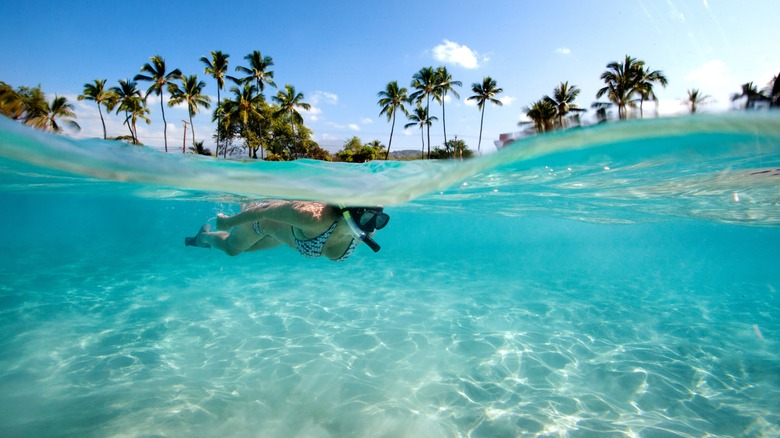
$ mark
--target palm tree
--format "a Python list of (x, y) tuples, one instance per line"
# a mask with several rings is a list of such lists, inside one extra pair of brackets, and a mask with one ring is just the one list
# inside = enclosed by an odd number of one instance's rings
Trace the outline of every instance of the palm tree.
[(418, 102), (414, 112), (408, 115), (409, 122), (403, 127), (408, 128), (419, 124), (421, 131), (421, 143), (422, 141), (421, 159), (425, 159), (425, 141), (423, 133), (423, 130), (425, 126), (431, 127), (432, 121), (438, 119), (434, 116), (428, 116), (428, 109), (424, 107)]
[(210, 108), (210, 98), (202, 92), (205, 87), (205, 82), (198, 80), (197, 75), (191, 75), (189, 76), (179, 76), (182, 83), (181, 89), (175, 82), (168, 83), (168, 91), (172, 95), (168, 105), (172, 107), (179, 104), (186, 102), (188, 108), (189, 122), (191, 128), (193, 143), (195, 140), (194, 125), (192, 122), (192, 116), (198, 112), (200, 107)]
[(740, 93), (736, 93), (731, 96), (731, 101), (736, 101), (746, 97), (745, 109), (750, 109), (754, 108), (755, 102), (766, 98), (758, 90), (756, 86), (751, 81), (742, 85)]
[(130, 127), (133, 144), (141, 144), (138, 138), (137, 131), (137, 121), (140, 119), (144, 121), (147, 125), (151, 123), (151, 121), (148, 115), (150, 111), (144, 100), (140, 97), (134, 96), (120, 104), (120, 108), (117, 110), (124, 110), (128, 116), (126, 122)]
[(388, 122), (392, 120), (390, 138), (386, 153), (385, 160), (389, 159), (390, 148), (392, 143), (396, 114), (399, 109), (408, 117), (409, 113), (405, 106), (409, 101), (407, 89), (399, 86), (397, 81), (393, 81), (387, 84), (386, 88), (378, 93), (379, 100), (378, 103), (382, 108), (379, 115), (386, 114)]
[(481, 118), (478, 148), (478, 154), (481, 150), (481, 140), (483, 127), (485, 107), (488, 102), (492, 103), (498, 106), (502, 106), (503, 105), (501, 101), (495, 98), (499, 94), (503, 92), (502, 88), (498, 88), (495, 80), (488, 76), (485, 76), (482, 83), (472, 83), (472, 92), (475, 93), (466, 100), (473, 100), (477, 102), (477, 106), (481, 111)]
[(164, 112), (164, 101), (163, 90), (170, 80), (181, 76), (181, 72), (178, 68), (168, 73), (166, 71), (166, 65), (164, 60), (160, 55), (156, 55), (150, 58), (151, 63), (147, 63), (141, 68), (141, 72), (146, 74), (138, 74), (134, 77), (134, 81), (147, 81), (151, 83), (144, 98), (145, 99), (153, 92), (160, 97), (160, 104), (164, 127), (164, 136), (165, 152), (168, 152), (167, 137), (167, 123)]
[(61, 122), (79, 131), (81, 127), (72, 119), (76, 117), (75, 108), (71, 103), (67, 102), (67, 98), (56, 96), (51, 103), (45, 102), (45, 107), (43, 113), (25, 120), (25, 123), (30, 126), (52, 132), (58, 133), (62, 131), (62, 128), (58, 122), (58, 118)]
[(246, 81), (255, 81), (257, 89), (262, 93), (266, 84), (270, 85), (276, 88), (276, 85), (273, 80), (274, 72), (267, 69), (275, 64), (270, 56), (263, 57), (260, 51), (255, 50), (243, 58), (249, 61), (249, 68), (242, 66), (237, 66), (235, 71), (245, 73), (247, 76), (241, 80)]
[(636, 80), (634, 87), (636, 91), (640, 96), (640, 118), (643, 117), (643, 102), (646, 100), (651, 101), (655, 101), (657, 106), (657, 98), (653, 90), (654, 83), (661, 84), (664, 88), (668, 85), (668, 81), (662, 71), (658, 70), (651, 70), (641, 65), (638, 70)]
[(631, 96), (636, 90), (637, 79), (643, 68), (644, 62), (626, 55), (624, 63), (612, 62), (606, 65), (608, 70), (601, 74), (601, 79), (605, 82), (606, 86), (597, 91), (596, 97), (599, 98), (606, 94), (608, 99), (617, 105), (619, 118), (621, 120), (626, 118), (626, 106), (629, 104)]
[(769, 83), (767, 89), (767, 94), (770, 100), (770, 107), (776, 107), (780, 106), (780, 81), (778, 81), (778, 75), (775, 75)]
[(192, 146), (189, 149), (192, 153), (200, 155), (205, 155), (210, 156), (211, 152), (209, 148), (205, 148), (204, 146), (204, 142), (202, 141), (194, 141)]
[[(141, 111), (140, 107), (146, 108), (141, 96), (141, 92), (136, 88), (137, 82), (128, 80), (118, 80), (119, 86), (113, 87), (109, 90), (114, 93), (116, 97), (117, 109), (116, 114), (123, 110), (125, 114), (125, 119), (124, 124), (126, 124), (131, 134), (131, 139), (133, 144), (138, 144), (138, 139), (135, 130), (135, 121), (138, 117), (138, 111), (144, 117), (149, 113), (148, 108), (144, 111)], [(131, 124), (131, 112), (136, 111)]]
[(94, 83), (88, 83), (84, 84), (84, 89), (83, 94), (78, 96), (79, 101), (84, 100), (93, 101), (97, 104), (104, 134), (104, 139), (107, 139), (107, 134), (106, 127), (101, 107), (105, 105), (107, 111), (111, 111), (116, 103), (116, 95), (110, 90), (105, 88), (106, 79), (101, 80), (94, 80)]
[[(226, 99), (222, 104), (226, 121), (233, 123), (241, 123), (243, 136), (246, 138), (250, 118), (262, 118), (260, 111), (260, 106), (264, 101), (264, 97), (261, 93), (257, 93), (256, 85), (246, 82), (242, 88), (234, 87), (230, 89), (234, 96), (234, 100)], [(253, 158), (257, 158), (256, 150), (250, 150), (250, 156), (253, 152)], [(262, 156), (262, 147), (261, 149), (261, 158)]]
[(710, 97), (709, 95), (701, 95), (698, 89), (689, 89), (688, 92), (688, 98), (686, 103), (689, 105), (690, 113), (693, 114), (697, 112), (697, 106), (705, 103)]
[[(215, 110), (218, 127), (221, 123), (221, 119), (222, 115), (221, 111), (222, 107), (219, 103), (221, 103), (221, 97), (220, 93), (225, 83), (225, 74), (227, 70), (229, 54), (226, 54), (221, 51), (211, 51), (211, 60), (205, 57), (201, 57), (201, 61), (205, 66), (204, 70), (205, 74), (211, 75), (216, 80), (218, 88), (217, 91), (217, 100), (218, 104)], [(217, 145), (217, 157), (218, 155), (220, 140), (220, 130), (217, 128), (217, 137), (216, 141)]]
[(31, 88), (25, 87), (21, 87), (17, 90), (17, 94), (21, 108), (18, 118), (22, 119), (23, 123), (32, 126), (46, 119), (51, 110), (51, 106), (46, 99), (45, 93), (41, 90), (40, 86)]
[(373, 148), (376, 152), (377, 157), (381, 152), (385, 150), (385, 146), (382, 144), (380, 140), (376, 139), (375, 139), (366, 144), (366, 146)]
[[(435, 94), (437, 86), (437, 81), (438, 77), (433, 67), (424, 67), (418, 72), (414, 74), (411, 87), (417, 90), (410, 95), (410, 100), (415, 100), (420, 104), (424, 98), (426, 102), (425, 108), (426, 114), (429, 113), (429, 109), (430, 97)], [(428, 156), (430, 159), (430, 124), (428, 124)]]
[[(522, 109), (532, 121), (535, 129), (539, 133), (543, 133), (553, 129), (556, 118), (561, 116), (553, 100), (546, 97), (533, 103), (531, 106), (525, 107)], [(525, 122), (521, 122), (518, 124), (522, 124)]]
[(592, 103), (591, 106), (592, 109), (596, 110), (596, 116), (598, 123), (605, 123), (608, 119), (607, 110), (614, 105), (612, 102), (601, 102), (597, 101)]
[[(543, 100), (548, 102), (555, 107), (557, 115), (559, 128), (563, 128), (563, 120), (566, 115), (573, 111), (586, 111), (574, 103), (575, 100), (581, 91), (577, 86), (573, 85), (569, 86), (568, 81), (562, 82), (554, 89), (553, 96), (544, 96)], [(537, 101), (532, 107), (539, 103)]]
[(459, 87), (462, 86), (462, 82), (453, 80), (452, 75), (447, 70), (446, 66), (441, 66), (436, 69), (437, 80), (437, 84), (434, 96), (441, 105), (442, 107), (442, 117), (444, 141), (445, 148), (447, 144), (445, 112), (445, 99), (448, 94), (452, 94), (455, 98), (459, 99), (460, 97), (458, 93), (454, 90), (455, 86)]
[(289, 120), (294, 138), (296, 134), (295, 129), (295, 124), (303, 124), (303, 119), (301, 115), (298, 111), (298, 107), (304, 110), (310, 110), (311, 106), (309, 103), (303, 102), (304, 96), (302, 93), (296, 92), (294, 86), (286, 83), (284, 92), (280, 91), (276, 95), (271, 98), (281, 107), (273, 116)]
[(0, 114), (13, 119), (21, 118), (24, 114), (25, 109), (23, 100), (17, 91), (13, 89), (10, 85), (0, 81)]

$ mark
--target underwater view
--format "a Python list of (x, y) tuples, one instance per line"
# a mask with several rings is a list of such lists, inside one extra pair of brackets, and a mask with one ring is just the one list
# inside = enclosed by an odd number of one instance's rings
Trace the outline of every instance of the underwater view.
[[(0, 234), (0, 436), (161, 437), (165, 436), (384, 437), (625, 437), (780, 436), (780, 268), (780, 118), (775, 112), (748, 113), (621, 122), (528, 138), (488, 155), (469, 160), (345, 163), (310, 161), (242, 163), (192, 155), (167, 154), (114, 141), (67, 139), (0, 119)], [(390, 223), (373, 236), (382, 248), (376, 254), (363, 244), (343, 263), (307, 258), (285, 247), (231, 257), (217, 250), (184, 246), (183, 240), (221, 213), (236, 214), (243, 204), (267, 198), (315, 200), (334, 204), (383, 206)]]

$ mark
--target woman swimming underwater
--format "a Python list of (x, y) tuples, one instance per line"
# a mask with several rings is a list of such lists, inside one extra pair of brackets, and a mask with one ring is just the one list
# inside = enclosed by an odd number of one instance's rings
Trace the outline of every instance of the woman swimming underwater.
[(344, 208), (317, 202), (299, 201), (271, 200), (247, 205), (240, 213), (230, 216), (219, 214), (216, 220), (217, 231), (212, 231), (208, 223), (202, 227), (195, 237), (185, 237), (185, 245), (219, 249), (231, 256), (245, 252), (269, 249), (284, 244), (311, 258), (324, 256), (334, 261), (345, 261), (353, 252), (360, 242), (364, 242), (376, 252), (380, 246), (371, 238), (374, 232), (385, 227), (390, 219), (381, 207), (350, 207)]

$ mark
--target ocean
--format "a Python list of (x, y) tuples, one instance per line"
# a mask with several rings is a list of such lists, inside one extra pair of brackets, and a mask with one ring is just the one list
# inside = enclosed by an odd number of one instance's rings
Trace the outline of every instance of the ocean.
[[(0, 437), (627, 437), (780, 436), (780, 113), (757, 112), (613, 123), (523, 139), (499, 151), (468, 161), (374, 162), (359, 164), (315, 162), (242, 162), (175, 154), (103, 140), (75, 140), (34, 131), (5, 119), (0, 121), (0, 362)], [(235, 214), (243, 203), (266, 198), (300, 199), (357, 205), (383, 205), (392, 220), (374, 237), (383, 248), (376, 254), (363, 244), (345, 263), (305, 258), (286, 247), (230, 257), (218, 251), (184, 246), (182, 240), (221, 212)]]

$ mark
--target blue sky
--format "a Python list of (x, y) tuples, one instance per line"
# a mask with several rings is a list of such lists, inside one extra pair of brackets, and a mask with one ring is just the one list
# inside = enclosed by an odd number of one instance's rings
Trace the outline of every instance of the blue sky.
[[(703, 111), (719, 111), (730, 108), (729, 95), (751, 80), (761, 88), (780, 70), (777, 42), (780, 31), (773, 22), (780, 14), (780, 2), (773, 0), (702, 0), (482, 1), (300, 1), (135, 1), (131, 2), (87, 1), (56, 2), (28, 0), (0, 3), (3, 26), (0, 30), (0, 79), (14, 86), (39, 84), (50, 98), (58, 93), (76, 102), (81, 132), (71, 134), (77, 137), (103, 136), (94, 103), (75, 101), (86, 82), (105, 78), (112, 87), (118, 79), (132, 78), (151, 55), (163, 55), (169, 68), (180, 68), (184, 74), (196, 74), (207, 83), (206, 92), (216, 104), (216, 85), (204, 72), (199, 59), (215, 49), (230, 54), (230, 70), (245, 63), (244, 56), (255, 49), (273, 58), (276, 84), (293, 84), (314, 107), (303, 116), (320, 145), (335, 151), (354, 134), (365, 142), (377, 139), (387, 144), (391, 124), (378, 114), (377, 95), (393, 79), (408, 88), (412, 75), (422, 67), (444, 65), (463, 86), (456, 90), (461, 96), (446, 103), (448, 138), (456, 135), (476, 150), (480, 111), (465, 99), (471, 95), (471, 84), (491, 75), (502, 89), (503, 107), (489, 106), (486, 111), (482, 146), (490, 149), (500, 133), (517, 131), (525, 106), (549, 93), (563, 80), (580, 87), (579, 106), (589, 107), (602, 84), (599, 77), (608, 62), (622, 60), (626, 54), (642, 59), (650, 68), (662, 70), (671, 82), (666, 89), (657, 89), (660, 114), (681, 113), (687, 89), (696, 88), (713, 97)], [(159, 102), (150, 98), (152, 124), (140, 127), (141, 142), (154, 146), (163, 145)], [(404, 118), (397, 123), (392, 150), (421, 148), (419, 129), (403, 130)], [(169, 144), (180, 146), (186, 109), (167, 109)], [(195, 116), (195, 137), (212, 145), (211, 109)], [(126, 131), (117, 115), (109, 118), (109, 135), (121, 135)], [(433, 145), (442, 143), (441, 120), (431, 130)], [(438, 104), (430, 111), (441, 118)]]

